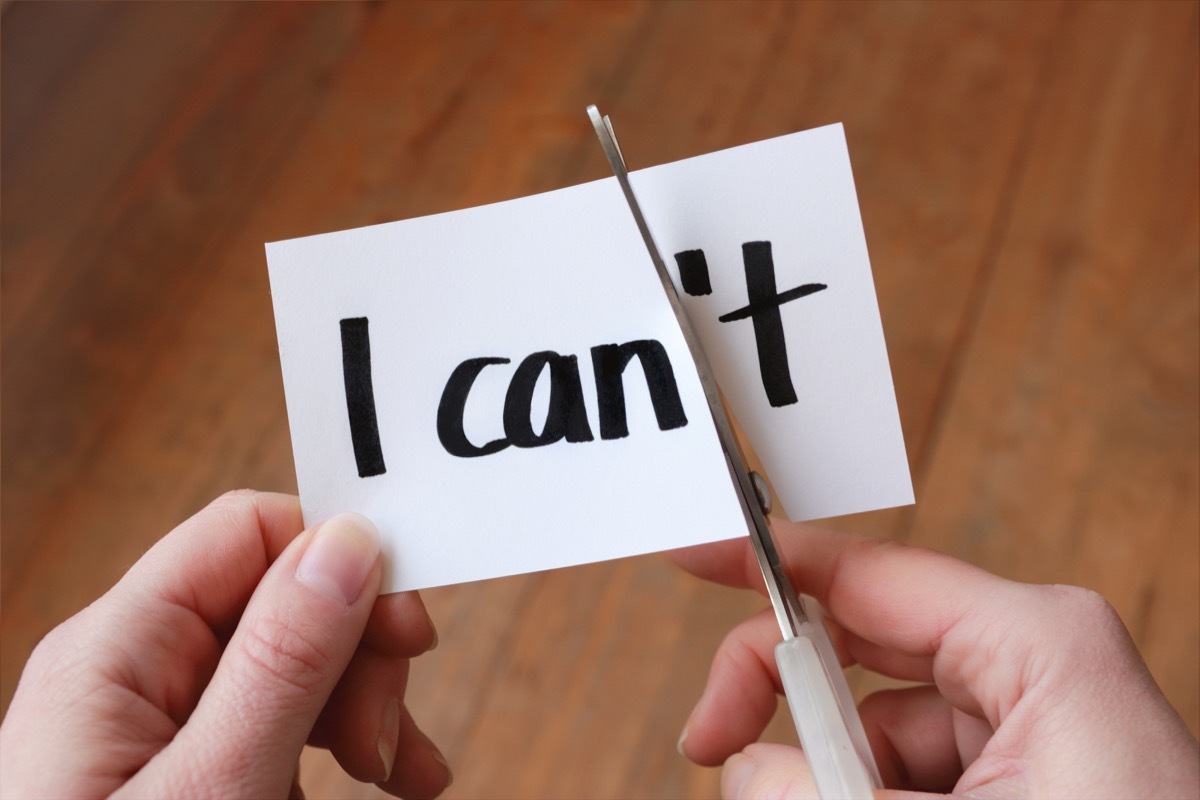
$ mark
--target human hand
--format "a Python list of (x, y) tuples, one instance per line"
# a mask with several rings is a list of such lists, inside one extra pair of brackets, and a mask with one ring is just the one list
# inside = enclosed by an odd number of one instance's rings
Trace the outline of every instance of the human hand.
[[(888, 676), (932, 685), (873, 693), (860, 704), (860, 714), (886, 786), (898, 789), (1008, 798), (1033, 796), (1131, 798), (1200, 797), (1200, 752), (1194, 738), (1158, 688), (1115, 611), (1098, 594), (1072, 586), (1019, 585), (942, 554), (796, 524), (774, 522), (777, 544), (797, 590), (814, 596), (828, 609), (830, 634), (844, 666), (855, 663)], [(721, 793), (730, 800), (817, 797), (801, 750), (755, 742), (773, 714), (781, 688), (773, 653), (781, 634), (769, 609), (736, 627), (718, 648), (705, 690), (686, 725), (679, 749), (700, 765), (724, 764)], [(673, 560), (695, 575), (727, 585), (764, 590), (761, 575), (747, 539), (739, 539), (675, 551)], [(910, 792), (883, 790), (876, 797), (908, 797)]]
[(362, 516), (342, 515), (304, 532), (296, 497), (237, 491), (219, 498), (153, 546), (107, 594), (48, 634), (29, 659), (0, 731), (0, 772), (6, 797), (191, 796), (282, 797), (299, 795), (297, 761), (305, 742), (328, 748), (351, 776), (413, 800), (437, 796), (452, 779), (442, 756), (418, 728), (403, 705), (409, 660), (437, 642), (432, 623), (415, 592), (377, 597), (381, 579), (379, 532)]

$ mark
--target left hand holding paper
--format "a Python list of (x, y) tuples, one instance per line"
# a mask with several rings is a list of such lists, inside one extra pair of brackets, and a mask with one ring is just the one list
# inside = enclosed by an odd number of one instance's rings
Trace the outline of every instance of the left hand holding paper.
[(343, 514), (305, 532), (296, 497), (240, 491), (220, 498), (162, 539), (103, 597), (50, 633), (31, 655), (0, 732), (0, 770), (6, 795), (27, 797), (178, 796), (282, 797), (298, 795), (297, 762), (305, 743), (328, 748), (351, 776), (409, 799), (439, 795), (452, 778), (442, 756), (417, 727), (403, 704), (409, 659), (429, 649), (437, 640), (431, 621), (415, 592), (378, 597), (381, 578), (379, 534), (367, 519)]

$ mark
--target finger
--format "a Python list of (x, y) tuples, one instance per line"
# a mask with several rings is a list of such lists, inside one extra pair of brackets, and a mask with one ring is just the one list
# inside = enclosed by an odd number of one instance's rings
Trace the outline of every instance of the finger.
[(348, 759), (342, 766), (360, 782), (373, 782), (385, 774), (377, 750), (377, 741), (387, 726), (382, 721), (382, 715), (391, 700), (396, 699), (403, 703), (409, 671), (409, 659), (383, 656), (370, 649), (359, 646), (321, 713), (308, 738), (307, 745), (330, 750), (340, 760), (347, 754), (344, 749), (353, 741), (362, 752), (359, 756)]
[(299, 502), (295, 496), (247, 491), (226, 493), (180, 525), (152, 547), (117, 584), (118, 590), (129, 589), (128, 594), (141, 599), (143, 608), (160, 605), (162, 601), (196, 613), (215, 631), (232, 629), (255, 588), (268, 567), (304, 529)]
[(756, 743), (730, 757), (722, 769), (721, 782), (721, 795), (726, 800), (818, 800), (818, 794), (805, 755), (798, 749), (778, 744)]
[(725, 638), (715, 654), (705, 690), (688, 720), (679, 743), (679, 751), (700, 765), (715, 766), (757, 739), (776, 711), (778, 693), (782, 691), (772, 651), (780, 636), (773, 614), (767, 610), (738, 625)]
[(391, 656), (414, 657), (434, 648), (437, 642), (436, 629), (418, 593), (411, 591), (385, 595), (378, 597), (372, 610), (363, 639), (363, 644), (378, 653)]
[(834, 620), (827, 616), (826, 625), (835, 646), (838, 650), (842, 665), (859, 664), (868, 669), (886, 676), (902, 680), (926, 683), (933, 681), (933, 657), (920, 655), (915, 656), (898, 652), (882, 646), (849, 632)]
[(666, 555), (679, 566), (699, 578), (735, 588), (748, 588), (766, 594), (762, 573), (747, 536), (742, 537), (668, 551)]
[[(889, 651), (911, 659), (909, 668), (919, 669), (923, 660), (942, 654), (929, 668), (943, 693), (962, 710), (978, 715), (986, 708), (988, 720), (997, 725), (1006, 707), (1022, 692), (1011, 677), (1019, 674), (1034, 637), (1029, 629), (1017, 630), (1015, 620), (1030, 619), (1056, 625), (1041, 599), (1043, 594), (937, 552), (829, 531), (812, 526), (775, 521), (773, 525), (781, 558), (798, 590), (814, 595), (847, 631), (875, 646), (858, 649), (864, 664)], [(743, 543), (741, 568), (726, 567), (724, 576), (747, 569), (748, 545)], [(989, 662), (986, 653), (1002, 656)]]
[(291, 785), (288, 792), (288, 800), (305, 800), (305, 796), (299, 780), (299, 772), (298, 768), (292, 779)]
[(989, 598), (1015, 584), (971, 565), (934, 551), (823, 530), (816, 527), (783, 523), (776, 526), (777, 542), (798, 590), (814, 595), (842, 625), (857, 635), (882, 646), (912, 655), (933, 655), (946, 632), (959, 620), (982, 605), (979, 598)]
[(860, 716), (885, 786), (947, 793), (952, 789), (963, 771), (955, 728), (955, 710), (933, 686), (922, 686), (903, 689), (879, 691), (868, 696), (859, 706)]
[(447, 761), (429, 739), (418, 727), (406, 707), (399, 705), (398, 710), (398, 721), (395, 750), (396, 755), (390, 776), (387, 780), (376, 782), (378, 786), (393, 795), (410, 800), (425, 800), (436, 797), (452, 783), (453, 776)]
[(121, 666), (129, 681), (145, 698), (180, 725), (188, 718), (215, 667), (222, 636), (232, 629), (267, 567), (302, 530), (300, 510), (296, 497), (240, 490), (222, 496), (161, 539), (86, 613), (90, 619), (85, 630), (107, 641), (125, 641), (142, 653), (170, 653), (180, 665), (167, 681), (162, 679), (160, 659), (144, 657), (129, 660)]
[[(886, 647), (913, 654), (932, 655), (936, 645), (953, 622), (975, 606), (975, 599), (1013, 583), (940, 553), (798, 523), (771, 520), (779, 555), (798, 591), (814, 595), (837, 619), (855, 634)], [(669, 556), (684, 569), (700, 577), (730, 586), (761, 589), (762, 581), (756, 559), (747, 539), (741, 538), (672, 551)]]
[[(971, 599), (1010, 582), (943, 554), (854, 535), (825, 530), (811, 525), (772, 520), (772, 528), (781, 559), (799, 591), (814, 595), (834, 616), (856, 634), (874, 642), (914, 654), (929, 655), (951, 622), (971, 607)], [(668, 555), (684, 569), (705, 579), (736, 587), (762, 589), (760, 572), (748, 539), (741, 538), (671, 551)], [(927, 614), (931, 606), (937, 613)]]
[[(169, 764), (176, 759), (188, 764), (191, 771), (229, 780), (233, 785), (214, 785), (214, 793), (264, 797), (283, 793), (289, 786), (297, 758), (322, 709), (357, 648), (380, 585), (381, 575), (379, 533), (367, 519), (351, 514), (337, 516), (297, 539), (273, 564), (254, 593), (208, 687), (187, 724), (165, 752), (159, 764)], [(178, 794), (183, 787), (168, 785), (159, 793)]]
[[(360, 645), (321, 714), (307, 743), (329, 749), (348, 774), (360, 781), (370, 783), (385, 781), (389, 778), (395, 760), (400, 714), (409, 672), (408, 656), (415, 656), (431, 648), (436, 641), (436, 631), (416, 591), (380, 596), (376, 600)], [(435, 750), (435, 756), (424, 760), (437, 764), (441, 773), (441, 755)]]
[[(730, 758), (723, 767), (721, 779), (721, 793), (724, 800), (818, 800), (819, 796), (807, 761), (802, 751), (784, 745), (765, 743), (755, 743)], [(875, 800), (927, 800), (928, 795), (892, 790), (875, 790)]]
[[(850, 537), (808, 526), (788, 526), (789, 535), (779, 537), (798, 588), (816, 596), (845, 629), (875, 646), (861, 649), (865, 661), (872, 650), (897, 653), (920, 665), (921, 659), (930, 658), (930, 676), (954, 706), (996, 725), (1024, 690), (1020, 684), (1035, 642), (1048, 631), (1033, 628), (1057, 624), (1042, 604), (1044, 592), (1002, 578), (941, 553), (862, 537)], [(1035, 626), (1020, 627), (1022, 620), (1035, 620)]]
[(870, 670), (896, 679), (928, 683), (932, 681), (932, 658), (928, 656), (912, 656), (880, 646), (848, 630), (835, 619), (827, 614), (821, 606), (808, 603), (807, 610), (811, 613), (820, 615), (840, 664), (843, 668), (858, 664)]
[[(752, 588), (766, 595), (760, 568), (747, 538), (741, 538), (669, 551), (668, 555), (678, 566), (702, 578), (738, 588)], [(835, 618), (827, 618), (826, 623), (842, 664), (860, 663), (869, 668), (899, 679), (921, 681), (931, 680), (931, 662), (927, 656), (912, 658), (879, 645), (845, 629)], [(833, 533), (803, 525), (779, 524), (783, 534), (805, 533), (813, 535), (828, 534), (840, 538), (846, 546), (859, 542), (869, 544), (872, 540), (857, 535)], [(801, 558), (795, 552), (803, 541), (786, 541), (779, 536), (780, 550), (794, 559)]]
[[(678, 749), (699, 764), (716, 765), (756, 740), (774, 712), (781, 686), (774, 651), (781, 638), (775, 615), (768, 609), (739, 624), (727, 635), (718, 648), (704, 691), (686, 725)], [(931, 660), (927, 657), (914, 658), (886, 650), (846, 632), (834, 620), (827, 620), (830, 636), (844, 667), (856, 663), (883, 674), (906, 680), (931, 681)]]
[(403, 702), (409, 670), (408, 659), (383, 656), (367, 648), (360, 648), (351, 661), (321, 714), (307, 744), (329, 749), (348, 774), (360, 782), (372, 783), (386, 779), (390, 774), (395, 758), (396, 735), (399, 722), (398, 706)]
[(393, 765), (397, 720), (389, 707), (403, 702), (409, 671), (409, 658), (427, 651), (436, 644), (436, 631), (417, 592), (406, 592), (381, 596), (376, 599), (361, 643), (320, 716), (307, 743), (329, 749), (348, 773), (361, 782), (376, 782), (387, 778)]

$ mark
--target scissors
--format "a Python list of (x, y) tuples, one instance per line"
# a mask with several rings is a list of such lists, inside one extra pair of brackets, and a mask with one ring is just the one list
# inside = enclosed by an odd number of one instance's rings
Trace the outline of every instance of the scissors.
[(822, 620), (822, 611), (814, 597), (798, 596), (783, 569), (767, 520), (772, 501), (770, 489), (764, 477), (748, 468), (721, 399), (715, 377), (670, 276), (630, 184), (627, 168), (609, 118), (592, 105), (586, 109), (634, 218), (693, 359), (736, 489), (751, 541), (783, 637), (775, 649), (775, 656), (788, 704), (821, 799), (868, 800), (875, 789), (883, 786), (849, 687)]

